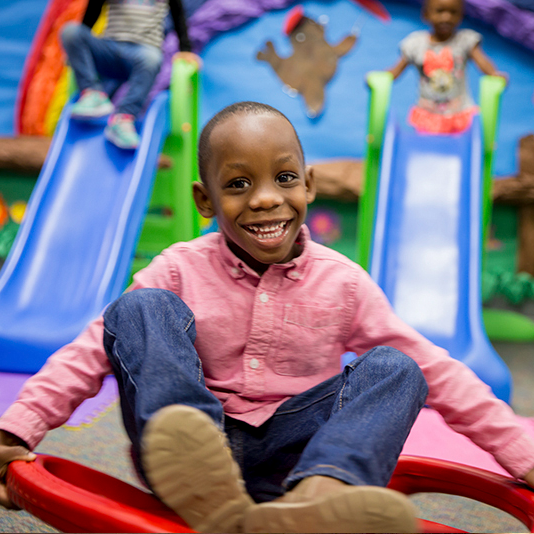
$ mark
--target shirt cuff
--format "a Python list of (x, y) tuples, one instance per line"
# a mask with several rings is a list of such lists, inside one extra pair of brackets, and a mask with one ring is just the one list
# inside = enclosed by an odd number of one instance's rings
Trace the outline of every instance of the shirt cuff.
[(528, 474), (528, 472), (534, 468), (534, 441), (524, 431), (514, 440), (508, 443), (506, 446), (500, 447), (498, 451), (494, 452), (494, 456), (498, 463), (515, 477), (521, 479)]
[(19, 403), (15, 402), (7, 410), (0, 419), (0, 429), (13, 434), (24, 441), (32, 451), (37, 446), (44, 437), (46, 433), (49, 429), (42, 419), (34, 412)]

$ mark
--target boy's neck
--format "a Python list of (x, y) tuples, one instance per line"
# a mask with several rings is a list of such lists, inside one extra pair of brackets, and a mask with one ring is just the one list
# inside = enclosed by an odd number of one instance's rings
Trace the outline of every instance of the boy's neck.
[[(268, 269), (271, 264), (267, 264), (259, 262), (239, 247), (238, 247), (231, 241), (227, 240), (227, 245), (234, 255), (243, 261), (248, 267), (254, 271), (261, 277)], [(297, 240), (293, 246), (293, 252), (290, 258), (283, 263), (287, 263), (292, 260), (301, 255), (304, 247), (300, 240)]]

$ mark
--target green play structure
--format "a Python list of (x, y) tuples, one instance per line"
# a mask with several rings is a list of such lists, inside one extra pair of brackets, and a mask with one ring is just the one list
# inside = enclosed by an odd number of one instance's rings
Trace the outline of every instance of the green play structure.
[(388, 72), (377, 71), (369, 73), (367, 80), (370, 91), (364, 172), (362, 193), (359, 200), (357, 251), (356, 257), (359, 264), (367, 271), (372, 245), (376, 202), (377, 198), (382, 148), (386, 123), (388, 115), (393, 76)]
[(163, 154), (169, 158), (172, 166), (160, 169), (157, 173), (148, 210), (138, 244), (136, 256), (133, 261), (132, 273), (136, 272), (147, 265), (153, 257), (172, 244), (179, 241), (188, 241), (200, 235), (200, 217), (193, 203), (190, 185), (197, 180), (198, 172), (196, 156), (196, 146), (198, 137), (199, 97), (199, 76), (198, 67), (194, 64), (180, 59), (173, 62), (173, 67), (170, 86), (170, 118), (171, 124), (170, 133), (164, 145)]

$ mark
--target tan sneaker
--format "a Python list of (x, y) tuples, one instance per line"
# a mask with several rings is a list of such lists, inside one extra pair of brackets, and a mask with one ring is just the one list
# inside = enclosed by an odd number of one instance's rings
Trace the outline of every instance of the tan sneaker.
[(417, 521), (415, 517), (415, 508), (405, 495), (396, 491), (374, 486), (351, 486), (333, 478), (321, 476), (314, 476), (304, 479), (291, 491), (282, 497), (271, 502), (258, 505), (248, 511), (245, 516), (244, 529), (247, 533), (412, 533), (417, 532)]
[(168, 506), (185, 520), (191, 528), (199, 532), (227, 533), (242, 532), (242, 523), (245, 511), (253, 505), (253, 501), (246, 491), (238, 465), (233, 458), (224, 433), (219, 430), (208, 415), (198, 409), (182, 405), (170, 405), (156, 412), (146, 425), (142, 440), (142, 461), (145, 472), (155, 494)]

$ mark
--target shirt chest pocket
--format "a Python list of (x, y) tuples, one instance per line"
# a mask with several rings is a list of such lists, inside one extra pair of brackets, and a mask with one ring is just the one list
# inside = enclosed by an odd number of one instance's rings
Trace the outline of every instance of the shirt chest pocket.
[(316, 374), (326, 367), (330, 362), (334, 345), (339, 334), (342, 307), (327, 308), (316, 306), (310, 306), (285, 304), (279, 346), (274, 358), (274, 369), (277, 374), (292, 376), (308, 376)]

